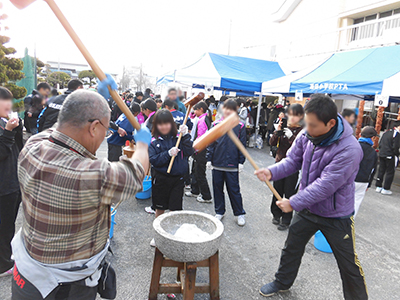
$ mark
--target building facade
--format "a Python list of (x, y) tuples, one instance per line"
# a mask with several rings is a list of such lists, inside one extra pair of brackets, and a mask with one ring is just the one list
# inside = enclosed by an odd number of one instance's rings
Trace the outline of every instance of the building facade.
[[(276, 12), (271, 15), (276, 25), (275, 36), (271, 39), (270, 52), (270, 57), (278, 61), (287, 69), (293, 72), (298, 71), (323, 62), (335, 52), (362, 49), (373, 47), (395, 45), (400, 43), (400, 1), (386, 0), (282, 0)], [(359, 101), (350, 99), (337, 99), (336, 102), (339, 109), (348, 108), (356, 108)], [(373, 102), (367, 102), (367, 110), (372, 110)], [(394, 104), (392, 110), (396, 110), (398, 105)]]

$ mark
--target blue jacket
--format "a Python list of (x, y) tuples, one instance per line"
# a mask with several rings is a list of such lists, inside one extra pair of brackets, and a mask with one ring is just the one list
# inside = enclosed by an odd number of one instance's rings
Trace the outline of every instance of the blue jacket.
[(186, 114), (186, 108), (182, 101), (181, 102), (178, 98), (176, 101), (178, 105), (178, 111), (183, 112), (181, 113)]
[[(178, 123), (182, 125), (185, 117), (185, 114), (177, 110), (172, 110), (170, 111), (174, 119), (175, 123)], [(189, 130), (192, 130), (193, 126), (193, 124), (190, 119), (189, 117), (186, 124)]]
[[(244, 155), (243, 155), (232, 141), (226, 133), (225, 135), (220, 138), (213, 143), (208, 146), (207, 151), (207, 160), (211, 162), (213, 166), (217, 167), (234, 168), (238, 168), (238, 165), (244, 163), (245, 159)], [(246, 129), (243, 123), (240, 122), (233, 130), (236, 135), (237, 135), (244, 146), (246, 146)], [(221, 119), (212, 123), (212, 127), (218, 126), (218, 124), (224, 119)]]
[(129, 141), (133, 140), (133, 134), (134, 128), (126, 117), (125, 114), (121, 114), (115, 122), (115, 124), (124, 129), (127, 133), (124, 137), (120, 137), (120, 136), (116, 130), (110, 129), (113, 133), (107, 140), (108, 143), (114, 145), (120, 146), (124, 146), (126, 141), (129, 140)]
[[(162, 173), (167, 174), (167, 170), (170, 162), (171, 157), (167, 152), (173, 147), (175, 147), (178, 137), (167, 136), (165, 137), (160, 137), (152, 141), (149, 147), (149, 157), (152, 168)], [(188, 169), (188, 157), (194, 153), (190, 134), (185, 134), (187, 135), (183, 136), (179, 146), (180, 152), (176, 157), (173, 164), (170, 175), (175, 176), (182, 176), (187, 173)]]

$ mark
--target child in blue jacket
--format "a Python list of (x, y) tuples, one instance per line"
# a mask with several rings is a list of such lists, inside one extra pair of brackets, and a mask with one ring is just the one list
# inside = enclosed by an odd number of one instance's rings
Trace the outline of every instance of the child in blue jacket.
[[(122, 147), (125, 145), (126, 141), (133, 141), (133, 133), (134, 129), (132, 125), (124, 114), (121, 114), (110, 129), (114, 133), (108, 137), (107, 141), (108, 145), (108, 161), (119, 161), (119, 159), (122, 154)], [(136, 103), (132, 103), (131, 110), (135, 117), (140, 113), (140, 106)], [(123, 129), (122, 131), (118, 129)]]
[[(182, 210), (184, 186), (184, 176), (187, 171), (188, 165), (188, 157), (194, 153), (190, 134), (188, 134), (188, 129), (186, 125), (181, 125), (180, 130), (183, 135), (179, 148), (175, 147), (178, 137), (177, 138), (178, 131), (172, 115), (167, 109), (162, 109), (157, 111), (154, 117), (152, 130), (153, 140), (149, 147), (149, 157), (152, 168), (152, 198), (153, 206), (156, 210), (156, 218), (167, 210), (173, 211)], [(166, 173), (172, 156), (176, 156), (170, 173)], [(153, 239), (150, 246), (154, 246), (154, 241)]]
[[(207, 167), (212, 169), (212, 177), (213, 187), (216, 218), (222, 220), (226, 211), (225, 207), (224, 184), (226, 186), (234, 214), (237, 218), (237, 222), (239, 226), (245, 226), (245, 212), (243, 208), (243, 203), (240, 191), (239, 178), (239, 173), (243, 167), (243, 163), (245, 162), (245, 158), (229, 137), (227, 133), (209, 146), (207, 150)], [(237, 112), (237, 103), (233, 100), (226, 100), (223, 105), (223, 118), (214, 122), (212, 127), (218, 126), (221, 121), (232, 114)], [(233, 129), (234, 132), (239, 138), (244, 146), (246, 145), (246, 127), (242, 122)]]

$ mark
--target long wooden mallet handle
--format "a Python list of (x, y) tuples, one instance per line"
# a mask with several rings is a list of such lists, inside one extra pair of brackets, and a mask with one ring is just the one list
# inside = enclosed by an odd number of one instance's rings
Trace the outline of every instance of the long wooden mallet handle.
[[(233, 133), (232, 129), (239, 124), (239, 118), (237, 114), (233, 114), (227, 118), (213, 128), (206, 134), (194, 142), (193, 147), (198, 151), (205, 149), (208, 145), (212, 143), (225, 134), (229, 136), (237, 147), (249, 161), (256, 170), (260, 169), (259, 168), (234, 132)], [(266, 183), (269, 188), (279, 201), (282, 198), (275, 189), (269, 181), (266, 181)]]
[[(258, 166), (248, 152), (234, 132), (230, 129), (227, 133), (228, 135), (237, 147), (242, 153), (254, 168), (255, 170), (259, 170)], [(279, 201), (283, 199), (272, 185), (270, 181), (266, 180), (265, 182), (271, 191)]]
[[(183, 121), (182, 125), (186, 125), (190, 112), (191, 108), (197, 103), (204, 99), (204, 93), (200, 92), (198, 95), (191, 98), (184, 102), (185, 106), (186, 106), (187, 110), (184, 121)], [(170, 162), (169, 167), (168, 165), (167, 173), (170, 173), (175, 159), (175, 156), (172, 156)], [(182, 137), (182, 133), (180, 133), (177, 141), (175, 147), (179, 147)]]
[(222, 121), (216, 126), (215, 126), (205, 134), (200, 137), (201, 138), (196, 139), (194, 143), (193, 144), (193, 148), (197, 150), (199, 152), (205, 149), (209, 145), (227, 133), (227, 132), (235, 127), (239, 124), (239, 118), (237, 114), (232, 114), (232, 115), (226, 118)]
[[(191, 106), (189, 104), (189, 107), (187, 107), (187, 111), (183, 122), (182, 125), (186, 125), (188, 118), (188, 117), (190, 113)], [(175, 156), (172, 156), (167, 170), (167, 173), (170, 173), (175, 159)], [(183, 134), (181, 133), (180, 133), (177, 141), (175, 147), (179, 147)]]
[[(60, 22), (72, 39), (88, 63), (91, 67), (93, 71), (100, 80), (106, 79), (106, 76), (87, 49), (82, 42), (74, 30), (57, 5), (54, 0), (45, 0)], [(109, 87), (110, 94), (118, 106), (125, 115), (129, 121), (135, 129), (140, 130), (140, 125), (137, 121), (128, 107), (121, 98), (116, 90), (111, 90)]]

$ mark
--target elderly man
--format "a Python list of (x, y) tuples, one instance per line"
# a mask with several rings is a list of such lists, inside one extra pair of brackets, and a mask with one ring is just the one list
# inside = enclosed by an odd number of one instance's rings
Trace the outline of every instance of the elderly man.
[(110, 115), (109, 107), (105, 99), (95, 92), (79, 90), (67, 97), (60, 112), (56, 129), (50, 129), (31, 138), (19, 156), (19, 176), (24, 212), (24, 226), (17, 234), (12, 243), (15, 260), (14, 276), (12, 284), (12, 299), (18, 300), (55, 299), (95, 299), (103, 261), (109, 246), (110, 208), (111, 204), (131, 198), (142, 188), (142, 181), (149, 166), (148, 148), (151, 138), (148, 129), (142, 129), (135, 135), (136, 151), (131, 159), (124, 158), (119, 162), (110, 162), (106, 159), (96, 159), (95, 154), (107, 134)]

